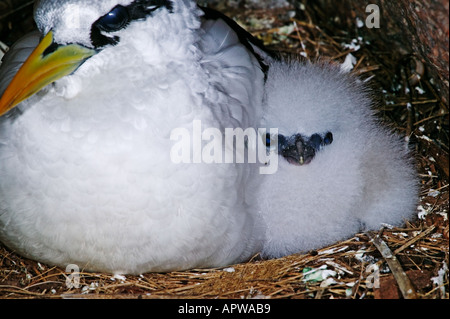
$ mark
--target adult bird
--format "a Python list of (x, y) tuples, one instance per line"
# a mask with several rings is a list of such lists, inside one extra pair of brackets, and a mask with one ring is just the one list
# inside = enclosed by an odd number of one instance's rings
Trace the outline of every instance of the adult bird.
[(171, 133), (174, 128), (185, 128), (192, 132), (194, 120), (200, 120), (203, 126), (217, 128), (256, 127), (261, 110), (265, 66), (258, 55), (253, 40), (228, 19), (209, 10), (199, 8), (193, 0), (111, 0), (99, 1), (75, 0), (41, 0), (36, 3), (34, 15), (39, 31), (18, 42), (5, 57), (0, 74), (3, 95), (0, 101), (0, 131), (0, 240), (20, 254), (46, 263), (60, 265), (77, 264), (81, 269), (117, 273), (137, 273), (221, 266), (246, 260), (261, 249), (264, 230), (246, 204), (243, 191), (249, 172), (243, 164), (218, 165), (175, 163), (171, 160)]

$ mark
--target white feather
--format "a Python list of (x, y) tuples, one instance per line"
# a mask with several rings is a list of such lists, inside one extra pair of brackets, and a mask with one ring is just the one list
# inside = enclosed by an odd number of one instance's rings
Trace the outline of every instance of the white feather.
[(333, 144), (324, 147), (309, 164), (300, 167), (292, 165), (281, 159), (278, 172), (272, 175), (262, 176), (256, 179), (254, 189), (259, 188), (255, 202), (267, 227), (267, 232), (263, 255), (274, 257), (315, 249), (349, 237), (362, 229), (378, 229), (383, 222), (398, 226), (414, 214), (417, 198), (418, 185), (411, 157), (398, 136), (392, 133), (376, 119), (366, 90), (353, 79), (336, 68), (325, 64), (311, 64), (292, 61), (271, 63), (266, 86), (266, 111), (262, 127), (278, 127), (281, 134), (289, 136), (298, 133), (309, 136), (315, 133), (333, 132)]
[[(256, 60), (238, 40), (231, 29), (219, 22), (202, 29), (201, 12), (192, 1), (175, 1), (173, 11), (159, 10), (146, 20), (135, 21), (119, 33), (121, 40), (116, 46), (106, 48), (83, 64), (73, 75), (64, 78), (20, 105), (22, 113), (15, 117), (1, 117), (0, 122), (0, 240), (17, 252), (40, 261), (59, 265), (78, 264), (81, 269), (125, 273), (136, 273), (219, 266), (246, 260), (261, 248), (261, 231), (255, 218), (244, 203), (243, 188), (248, 175), (243, 165), (173, 164), (170, 158), (171, 142), (170, 134), (173, 129), (183, 127), (191, 128), (194, 120), (201, 120), (204, 126), (221, 128), (252, 124), (258, 117), (257, 112), (262, 96), (264, 76)], [(59, 27), (60, 18), (57, 14), (66, 12), (64, 5), (54, 8), (54, 20), (37, 17), (42, 30), (46, 30), (53, 20), (58, 24), (52, 29), (60, 40), (72, 35)], [(77, 37), (89, 35), (89, 27), (82, 32)]]

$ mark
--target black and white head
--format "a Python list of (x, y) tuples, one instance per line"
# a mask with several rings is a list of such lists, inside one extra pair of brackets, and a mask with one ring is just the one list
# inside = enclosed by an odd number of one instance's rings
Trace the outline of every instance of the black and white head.
[(127, 35), (126, 29), (134, 23), (141, 23), (150, 22), (153, 29), (166, 35), (175, 30), (170, 30), (166, 24), (167, 20), (161, 26), (161, 16), (173, 13), (180, 21), (187, 20), (195, 8), (193, 1), (181, 0), (110, 0), (100, 1), (78, 0), (41, 0), (35, 4), (35, 21), (40, 31), (44, 34), (53, 31), (55, 43), (62, 44), (76, 43), (90, 48), (99, 49), (116, 44), (120, 41), (122, 36)]
[(200, 18), (201, 12), (193, 0), (108, 0), (100, 1), (78, 0), (39, 0), (35, 6), (35, 21), (43, 37), (40, 43), (17, 73), (0, 99), (0, 116), (49, 84), (78, 70), (81, 65), (89, 61), (91, 72), (103, 67), (124, 69), (133, 62), (137, 66), (142, 61), (148, 64), (159, 65), (170, 62), (170, 60), (185, 58), (195, 41), (194, 31), (200, 27)]

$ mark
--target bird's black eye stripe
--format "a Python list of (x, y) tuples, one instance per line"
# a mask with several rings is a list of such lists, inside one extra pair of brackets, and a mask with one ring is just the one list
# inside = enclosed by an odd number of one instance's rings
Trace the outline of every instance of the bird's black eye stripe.
[(100, 18), (92, 25), (91, 32), (91, 42), (96, 49), (102, 48), (108, 45), (116, 45), (121, 39), (117, 36), (109, 36), (104, 33), (110, 33), (118, 31), (126, 27), (131, 21), (136, 20), (145, 19), (153, 14), (153, 12), (162, 7), (166, 8), (171, 12), (173, 8), (172, 1), (168, 0), (136, 0), (127, 6), (118, 5), (115, 7), (108, 13)]
[(60, 45), (55, 42), (51, 42), (53, 43), (48, 47), (47, 48), (42, 54), (43, 58), (44, 57), (52, 53), (57, 50), (59, 46)]

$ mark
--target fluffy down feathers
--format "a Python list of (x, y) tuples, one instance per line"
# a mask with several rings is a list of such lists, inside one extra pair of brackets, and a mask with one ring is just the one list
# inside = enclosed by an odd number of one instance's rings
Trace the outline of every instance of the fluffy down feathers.
[(319, 151), (310, 164), (299, 167), (280, 159), (278, 172), (274, 175), (260, 176), (258, 182), (260, 187), (256, 203), (267, 227), (266, 239), (263, 252), (265, 256), (276, 257), (317, 248), (351, 236), (362, 229), (377, 229), (384, 223), (399, 225), (412, 216), (416, 207), (418, 185), (411, 155), (399, 137), (391, 132), (377, 120), (371, 108), (371, 102), (365, 89), (353, 78), (341, 72), (333, 66), (321, 63), (314, 64), (291, 61), (271, 63), (266, 86), (265, 114), (262, 127), (278, 127), (281, 134), (288, 136), (299, 133), (306, 136), (331, 131), (334, 138), (333, 143)]

